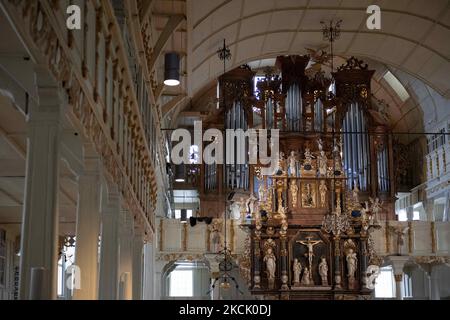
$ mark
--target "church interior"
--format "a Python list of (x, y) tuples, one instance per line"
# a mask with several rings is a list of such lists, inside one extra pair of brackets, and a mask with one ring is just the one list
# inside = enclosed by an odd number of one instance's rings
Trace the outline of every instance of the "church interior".
[(0, 300), (450, 300), (450, 0), (110, 0), (0, 0)]

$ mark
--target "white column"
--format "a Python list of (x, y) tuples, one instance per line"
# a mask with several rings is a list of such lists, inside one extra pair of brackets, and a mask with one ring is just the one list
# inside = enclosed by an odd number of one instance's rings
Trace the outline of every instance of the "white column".
[(414, 211), (414, 210), (413, 206), (410, 206), (406, 208), (407, 216), (407, 220), (409, 221), (413, 221)]
[(119, 299), (128, 300), (132, 300), (132, 255), (133, 233), (133, 218), (128, 211), (121, 211), (121, 220), (119, 232), (119, 260)]
[(84, 169), (78, 180), (78, 200), (77, 211), (76, 234), (75, 263), (79, 268), (81, 273), (81, 288), (75, 288), (73, 296), (73, 300), (98, 300), (98, 250), (100, 227), (100, 180), (99, 173), (100, 167), (100, 162), (98, 157), (88, 144), (83, 147), (84, 159)]
[(118, 297), (118, 287), (119, 277), (118, 273), (119, 259), (119, 230), (120, 208), (120, 195), (116, 186), (110, 186), (108, 191), (103, 192), (104, 198), (102, 202), (101, 231), (100, 263), (99, 282), (99, 300), (116, 300)]
[(437, 267), (438, 266), (435, 266), (432, 271), (430, 278), (431, 284), (431, 300), (439, 300), (441, 299), (440, 294), (439, 285), (440, 281), (438, 272)]
[(403, 269), (405, 265), (405, 263), (409, 261), (409, 256), (390, 256), (389, 259), (391, 261), (394, 273), (394, 276), (396, 284), (396, 297), (399, 301), (403, 299), (402, 280), (403, 282)]
[(154, 290), (155, 292), (154, 285), (154, 250), (153, 243), (146, 243), (144, 246), (144, 255), (143, 288), (143, 300), (154, 300)]
[(143, 262), (143, 244), (144, 246), (143, 237), (143, 232), (140, 228), (134, 227), (133, 246), (133, 250), (132, 273), (132, 296), (133, 300), (142, 300), (143, 296), (142, 292), (143, 286), (142, 266)]
[(43, 268), (46, 276), (42, 283), (41, 299), (56, 299), (57, 289), (58, 231), (58, 201), (61, 122), (60, 117), (62, 106), (61, 100), (58, 94), (58, 88), (53, 79), (44, 69), (38, 68), (36, 72), (36, 80), (39, 104), (30, 110), (30, 114), (27, 120), (28, 126), (26, 173), (21, 238), (20, 285), (20, 299), (30, 299), (31, 273), (32, 268)]

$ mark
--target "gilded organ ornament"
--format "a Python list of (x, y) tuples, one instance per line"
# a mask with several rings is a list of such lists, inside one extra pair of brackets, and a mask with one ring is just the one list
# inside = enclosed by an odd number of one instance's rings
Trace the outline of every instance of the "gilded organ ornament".
[(298, 201), (297, 197), (299, 188), (298, 187), (297, 182), (294, 178), (294, 180), (291, 180), (290, 185), (290, 191), (291, 195), (292, 203), (293, 208), (297, 208), (297, 201)]
[(316, 206), (316, 202), (315, 198), (316, 198), (315, 184), (308, 182), (303, 184), (302, 195), (302, 207), (305, 208), (315, 208)]
[(320, 207), (325, 208), (326, 206), (326, 201), (327, 193), (328, 189), (326, 185), (326, 181), (321, 179), (319, 187), (320, 203)]

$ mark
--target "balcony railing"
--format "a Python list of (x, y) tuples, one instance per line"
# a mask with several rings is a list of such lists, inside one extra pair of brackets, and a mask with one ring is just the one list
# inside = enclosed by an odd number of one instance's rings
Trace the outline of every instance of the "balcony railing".
[(155, 172), (157, 157), (161, 156), (157, 126), (158, 112), (153, 110), (146, 79), (142, 75), (146, 72), (137, 72), (142, 76), (133, 78), (129, 63), (129, 55), (118, 23), (111, 2), (105, 0), (83, 1), (79, 2), (82, 14), (82, 30), (69, 30), (66, 26), (66, 7), (57, 1), (4, 0), (2, 3), (30, 49), (34, 61), (47, 66), (67, 94), (70, 116), (94, 145), (102, 160), (108, 175), (119, 187), (128, 207), (150, 234), (154, 232), (154, 214), (157, 198), (157, 190)]

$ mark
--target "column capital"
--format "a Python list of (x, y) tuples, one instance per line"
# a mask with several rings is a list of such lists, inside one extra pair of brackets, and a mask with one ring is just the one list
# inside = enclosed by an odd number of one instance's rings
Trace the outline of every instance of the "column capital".
[(403, 273), (403, 269), (405, 265), (409, 260), (410, 262), (410, 257), (408, 256), (389, 256), (389, 261), (390, 261), (393, 268), (394, 274), (395, 275), (402, 275)]

